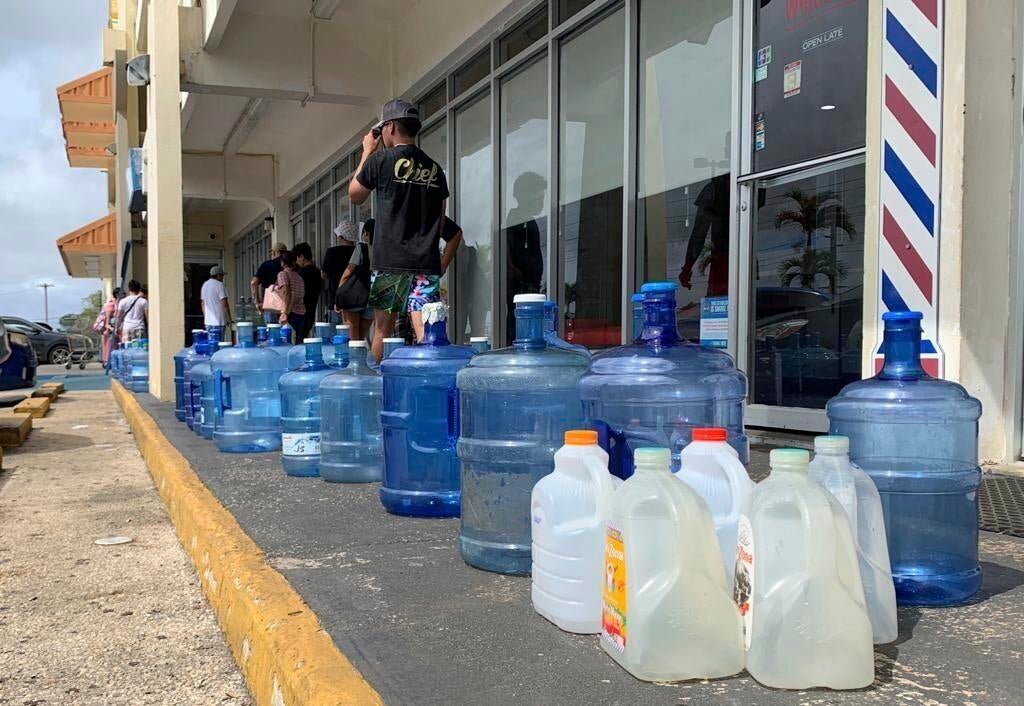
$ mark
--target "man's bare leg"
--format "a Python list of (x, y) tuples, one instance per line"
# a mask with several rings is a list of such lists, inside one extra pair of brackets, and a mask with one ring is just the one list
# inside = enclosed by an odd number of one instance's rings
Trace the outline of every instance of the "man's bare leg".
[(374, 318), (375, 324), (371, 351), (375, 359), (378, 363), (382, 360), (383, 354), (383, 339), (392, 335), (397, 317), (397, 314), (387, 312), (380, 310), (374, 310)]
[(415, 339), (417, 343), (422, 343), (424, 336), (424, 327), (422, 315), (422, 311), (410, 311), (409, 314), (411, 322), (414, 329)]

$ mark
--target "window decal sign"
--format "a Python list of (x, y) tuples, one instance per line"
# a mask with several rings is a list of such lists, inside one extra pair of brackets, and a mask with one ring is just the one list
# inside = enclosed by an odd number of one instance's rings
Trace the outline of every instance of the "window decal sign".
[(790, 98), (799, 94), (801, 88), (802, 60), (798, 60), (785, 65), (784, 70), (783, 90), (785, 98)]

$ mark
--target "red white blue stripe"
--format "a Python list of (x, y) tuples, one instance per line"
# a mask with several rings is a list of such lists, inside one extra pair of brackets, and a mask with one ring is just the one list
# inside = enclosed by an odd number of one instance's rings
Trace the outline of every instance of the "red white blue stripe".
[[(924, 340), (922, 345), (923, 363), (929, 373), (941, 377), (943, 357), (938, 341), (938, 274), (941, 156), (942, 64), (943, 0), (883, 0), (882, 91), (879, 268), (879, 298), (882, 311), (918, 310), (923, 313)], [(881, 332), (880, 327), (875, 348), (875, 370), (881, 366)]]

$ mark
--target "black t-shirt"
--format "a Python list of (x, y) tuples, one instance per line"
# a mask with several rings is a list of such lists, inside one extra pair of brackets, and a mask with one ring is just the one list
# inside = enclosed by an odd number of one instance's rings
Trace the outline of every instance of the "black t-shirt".
[(374, 269), (385, 271), (400, 271), (424, 274), (440, 274), (439, 227), (444, 202), (449, 195), (446, 178), (441, 166), (415, 145), (400, 145), (395, 147), (378, 150), (367, 159), (357, 178), (364, 188), (376, 191), (376, 227), (371, 258)]
[(339, 245), (328, 248), (324, 254), (322, 267), (323, 271), (328, 277), (328, 288), (329, 296), (333, 298), (345, 270), (355, 249), (355, 245)]
[(312, 316), (315, 311), (321, 293), (322, 285), (321, 271), (313, 263), (299, 268), (298, 272), (304, 283), (304, 303), (306, 310), (308, 316)]
[(283, 269), (279, 257), (263, 262), (259, 267), (255, 275), (264, 289), (268, 288), (276, 282), (277, 276)]

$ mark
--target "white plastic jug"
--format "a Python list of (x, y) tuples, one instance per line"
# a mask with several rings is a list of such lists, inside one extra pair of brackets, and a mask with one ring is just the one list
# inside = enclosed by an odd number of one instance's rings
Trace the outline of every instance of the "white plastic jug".
[(635, 473), (614, 492), (605, 545), (605, 566), (601, 644), (605, 651), (636, 678), (648, 681), (674, 681), (699, 678), (715, 678), (736, 674), (745, 667), (740, 618), (728, 589), (711, 515), (706, 503), (690, 487), (671, 476), (669, 449), (641, 448), (634, 451)]
[(535, 611), (565, 631), (577, 633), (599, 633), (601, 628), (601, 609), (604, 537), (612, 493), (620, 481), (608, 472), (608, 454), (597, 445), (597, 433), (592, 431), (566, 431), (565, 445), (554, 454), (555, 470), (535, 484), (531, 498), (532, 566), (532, 598)]
[(898, 635), (896, 599), (888, 551), (883, 512), (879, 493), (872, 479), (861, 469), (849, 460), (849, 438), (842, 436), (820, 436), (815, 439), (815, 456), (809, 467), (809, 476), (831, 493), (844, 509), (849, 520), (856, 549), (861, 579), (875, 644), (883, 644), (894, 641)]
[(774, 688), (803, 689), (818, 687), (853, 689), (869, 686), (874, 679), (872, 635), (848, 520), (838, 501), (808, 476), (809, 452), (796, 449), (775, 449), (770, 453), (771, 475), (755, 487), (738, 528), (737, 557), (734, 594), (744, 620), (748, 672), (760, 683)]
[(680, 452), (680, 467), (675, 475), (696, 491), (707, 503), (713, 519), (728, 583), (731, 591), (735, 566), (736, 535), (739, 518), (754, 486), (735, 449), (726, 442), (727, 430), (723, 428), (693, 428), (692, 433), (692, 442)]

